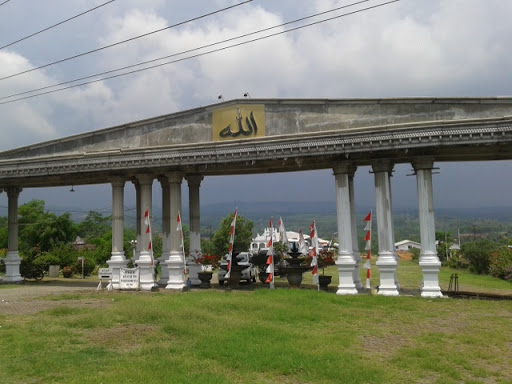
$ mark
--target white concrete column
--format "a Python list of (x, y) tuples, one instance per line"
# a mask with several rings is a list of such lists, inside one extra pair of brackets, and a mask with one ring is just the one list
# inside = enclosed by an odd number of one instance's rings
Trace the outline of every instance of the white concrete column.
[(201, 282), (198, 277), (198, 272), (202, 271), (202, 265), (194, 262), (197, 258), (201, 256), (200, 218), (200, 184), (203, 179), (203, 175), (187, 175), (186, 179), (188, 183), (189, 191), (189, 211), (190, 233), (190, 254), (188, 258), (189, 279), (192, 285), (200, 285)]
[(355, 267), (353, 273), (353, 279), (355, 286), (358, 290), (363, 288), (363, 284), (361, 283), (359, 270), (360, 266), (361, 258), (358, 246), (358, 238), (356, 222), (355, 201), (354, 182), (354, 178), (357, 167), (353, 166), (350, 170), (348, 176), (349, 183), (350, 203), (351, 226), (352, 234), (352, 242), (354, 261), (356, 262)]
[(162, 256), (158, 259), (160, 262), (160, 267), (161, 271), (160, 278), (158, 282), (159, 285), (167, 285), (169, 276), (168, 267), (165, 261), (169, 259), (170, 255), (170, 233), (171, 227), (170, 204), (170, 188), (168, 179), (165, 177), (160, 177), (159, 180), (161, 184), (162, 192)]
[(148, 209), (150, 222), (153, 226), (152, 215), (152, 193), (153, 175), (144, 174), (136, 176), (139, 184), (140, 190), (141, 218), (140, 221), (141, 228), (140, 241), (140, 255), (137, 264), (140, 269), (140, 290), (150, 290), (158, 286), (155, 281), (155, 265), (153, 257), (153, 250), (149, 248), (151, 238), (149, 233), (146, 233), (145, 213)]
[(21, 258), (19, 257), (18, 244), (18, 201), (19, 195), (22, 189), (18, 187), (7, 187), (8, 203), (8, 251), (4, 261), (6, 268), (4, 282), (14, 283), (21, 282), (23, 279), (20, 274), (20, 268)]
[(134, 262), (140, 258), (140, 253), (142, 248), (141, 235), (141, 226), (142, 214), (140, 190), (140, 185), (136, 178), (133, 182), (135, 188), (136, 194), (136, 239), (135, 258)]
[[(393, 220), (391, 217), (391, 222), (392, 226), (391, 228), (392, 244), (393, 254), (397, 263), (397, 269), (398, 267), (399, 257), (396, 251), (395, 246), (395, 240), (394, 229)], [(391, 180), (393, 171), (393, 167), (391, 165), (391, 167), (388, 174), (390, 189), (390, 209), (391, 213), (393, 211), (392, 206), (392, 195)], [(399, 291), (400, 287), (397, 276), (397, 272), (395, 269), (394, 277), (395, 281), (395, 285)]]
[(421, 289), (421, 296), (426, 297), (442, 297), (438, 279), (441, 263), (438, 257), (435, 242), (435, 227), (433, 201), (432, 174), (433, 160), (427, 158), (417, 160), (413, 162), (413, 166), (416, 173), (417, 180), (418, 206), (420, 227), (421, 249), (419, 263), (423, 273), (423, 281)]
[(353, 276), (356, 263), (353, 253), (352, 233), (350, 192), (349, 183), (349, 174), (351, 167), (351, 163), (340, 163), (333, 168), (334, 172), (336, 188), (337, 219), (338, 237), (339, 242), (338, 257), (336, 263), (339, 275), (339, 283), (337, 293), (339, 295), (349, 295), (358, 293), (355, 285)]
[(389, 173), (392, 168), (391, 162), (385, 161), (380, 161), (372, 165), (375, 179), (376, 201), (376, 212), (379, 250), (378, 260), (376, 264), (380, 272), (380, 283), (378, 291), (379, 295), (394, 296), (399, 295), (398, 289), (395, 283), (395, 276), (397, 265), (397, 260), (395, 259), (392, 229), (391, 194), (391, 190), (389, 182)]
[(112, 271), (112, 285), (113, 289), (119, 289), (120, 273), (121, 268), (127, 268), (127, 262), (123, 248), (124, 232), (124, 189), (125, 181), (120, 177), (116, 177), (111, 180), (112, 190), (112, 251), (110, 260), (106, 261)]
[(169, 277), (166, 289), (177, 290), (183, 290), (186, 286), (185, 278), (183, 272), (185, 268), (185, 256), (183, 253), (179, 230), (177, 231), (177, 221), (178, 211), (181, 215), (181, 185), (183, 177), (181, 173), (174, 172), (165, 174), (169, 182), (170, 190), (170, 209), (171, 223), (174, 223), (174, 229), (172, 224), (171, 226), (170, 235), (170, 254), (168, 260), (165, 261), (168, 267), (169, 273)]

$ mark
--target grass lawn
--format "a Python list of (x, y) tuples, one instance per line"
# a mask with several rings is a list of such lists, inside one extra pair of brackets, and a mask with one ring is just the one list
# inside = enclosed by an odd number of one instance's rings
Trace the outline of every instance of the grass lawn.
[[(512, 383), (510, 364), (512, 357), (512, 301), (425, 299), (417, 296), (385, 297), (372, 295), (340, 296), (311, 289), (289, 289), (282, 286), (275, 290), (263, 289), (226, 291), (214, 289), (183, 293), (159, 292), (97, 292), (91, 288), (82, 292), (29, 300), (34, 304), (48, 303), (48, 309), (23, 315), (3, 315), (0, 306), (0, 383), (340, 383)], [(501, 293), (511, 293), (511, 284), (488, 277), (474, 276), (458, 271), (461, 285), (488, 287)], [(420, 268), (409, 261), (398, 274), (403, 286), (419, 288)], [(452, 270), (445, 270), (440, 277), (442, 284), (447, 286)]]

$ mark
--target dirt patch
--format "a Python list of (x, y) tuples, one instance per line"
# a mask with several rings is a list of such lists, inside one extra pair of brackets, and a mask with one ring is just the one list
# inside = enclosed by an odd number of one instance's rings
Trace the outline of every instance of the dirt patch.
[[(85, 287), (82, 285), (53, 285), (49, 284), (33, 285), (23, 285), (19, 286), (0, 288), (0, 315), (18, 315), (33, 314), (38, 312), (56, 307), (63, 304), (63, 301), (55, 301), (46, 299), (47, 297), (58, 296), (65, 294), (73, 293), (80, 294), (84, 293), (88, 294), (96, 292), (94, 287)], [(64, 304), (69, 305), (80, 306), (103, 305), (101, 300), (66, 300)]]

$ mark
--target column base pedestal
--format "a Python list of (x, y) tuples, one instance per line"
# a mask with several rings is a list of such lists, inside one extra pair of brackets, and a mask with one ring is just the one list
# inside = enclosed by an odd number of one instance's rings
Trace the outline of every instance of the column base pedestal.
[(439, 283), (438, 277), (441, 265), (441, 263), (437, 261), (420, 261), (419, 264), (422, 270), (423, 276), (423, 283), (421, 289), (421, 297), (427, 297), (432, 298), (443, 297)]
[(201, 264), (197, 264), (193, 261), (189, 263), (188, 270), (189, 279), (192, 286), (198, 286), (201, 284), (201, 280), (199, 279), (198, 274), (199, 273), (203, 271), (203, 267)]
[(19, 256), (18, 251), (8, 251), (5, 259), (4, 260), (6, 271), (4, 278), (4, 283), (19, 283), (23, 281), (23, 279), (20, 273), (20, 265), (22, 260)]
[(128, 263), (124, 256), (124, 252), (112, 252), (111, 259), (107, 261), (109, 268), (112, 272), (112, 289), (119, 289), (120, 275), (120, 268), (126, 268)]
[(182, 291), (186, 290), (186, 283), (184, 273), (185, 266), (183, 261), (183, 257), (181, 253), (174, 254), (174, 252), (166, 262), (165, 260), (169, 273), (169, 278), (167, 284), (165, 288), (172, 290)]
[(338, 288), (336, 294), (339, 295), (354, 295), (358, 294), (354, 281), (353, 275), (356, 262), (350, 257), (351, 260), (345, 260), (338, 258), (336, 264), (338, 268), (339, 277), (339, 281)]
[(166, 286), (168, 282), (169, 278), (169, 273), (167, 264), (165, 263), (168, 259), (169, 257), (169, 253), (166, 254), (162, 253), (162, 256), (158, 259), (160, 267), (160, 277), (158, 281), (158, 285), (162, 286)]
[[(379, 255), (379, 259), (376, 263), (376, 265), (379, 269), (380, 275), (380, 284), (378, 288), (378, 295), (391, 296), (399, 296), (398, 288), (395, 282), (395, 278), (397, 266), (397, 263), (392, 256), (388, 257)], [(383, 258), (386, 260), (379, 260)]]

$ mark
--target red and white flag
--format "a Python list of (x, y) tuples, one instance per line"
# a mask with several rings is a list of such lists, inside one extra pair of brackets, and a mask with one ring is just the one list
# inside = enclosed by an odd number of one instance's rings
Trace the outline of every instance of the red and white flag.
[(144, 218), (144, 222), (146, 226), (146, 234), (148, 234), (149, 238), (147, 249), (150, 254), (151, 261), (151, 265), (155, 264), (154, 263), (153, 253), (152, 246), (152, 237), (150, 220), (149, 209), (145, 210)]
[(305, 241), (304, 236), (301, 229), (299, 229), (299, 242), (298, 240), (299, 248), (299, 252), (303, 255), (307, 255), (309, 252), (308, 246), (306, 242)]
[(313, 284), (317, 284), (319, 289), (318, 266), (318, 257), (320, 249), (319, 248), (318, 236), (315, 221), (313, 221), (309, 228), (311, 231), (311, 235), (312, 249), (309, 256), (312, 256), (311, 266), (313, 267), (312, 273), (313, 275)]
[(177, 219), (177, 227), (176, 229), (179, 233), (181, 250), (182, 252), (182, 260), (184, 264), (183, 273), (187, 272), (186, 271), (185, 265), (185, 261), (184, 238), (183, 233), (182, 222), (179, 210), (178, 212)]
[(270, 238), (267, 244), (268, 251), (267, 252), (267, 260), (266, 265), (267, 263), (266, 273), (268, 274), (267, 278), (265, 282), (269, 283), (270, 289), (274, 289), (275, 288), (274, 281), (274, 262), (273, 239), (273, 220), (271, 217), (269, 225), (270, 231)]
[(366, 259), (365, 263), (363, 267), (368, 270), (367, 271), (366, 284), (366, 288), (371, 289), (371, 239), (372, 217), (372, 211), (370, 211), (363, 221), (366, 222), (365, 228), (366, 234), (364, 238), (365, 242), (366, 242), (365, 249), (367, 252)]
[(280, 216), (278, 223), (278, 228), (280, 236), (280, 242), (285, 245), (286, 245), (287, 248), (285, 249), (289, 250), (289, 245), (286, 230), (282, 219)]
[(230, 233), (229, 231), (230, 238), (229, 242), (228, 251), (227, 261), (228, 263), (227, 268), (227, 272), (225, 276), (225, 279), (229, 279), (231, 270), (232, 262), (232, 256), (233, 248), (235, 233), (237, 214), (237, 208), (235, 208), (233, 219), (231, 224)]

